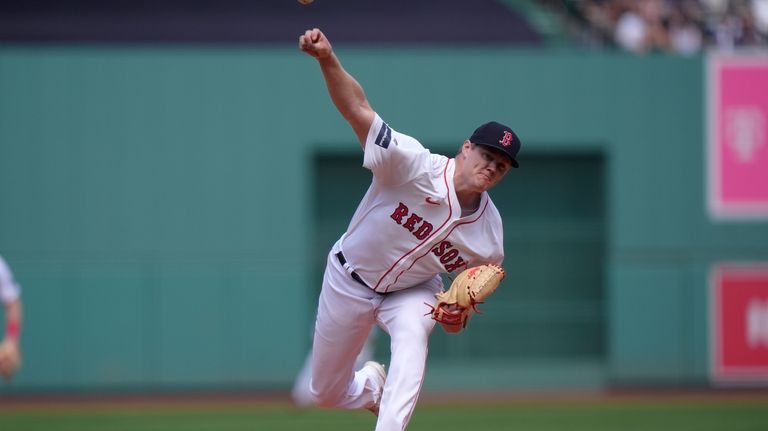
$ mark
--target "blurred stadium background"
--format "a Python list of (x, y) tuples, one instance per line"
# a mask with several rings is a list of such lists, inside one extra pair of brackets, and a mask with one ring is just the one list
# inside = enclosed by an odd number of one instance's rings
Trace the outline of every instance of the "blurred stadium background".
[[(254, 393), (286, 396), (309, 348), (316, 297), (326, 251), (342, 231), (369, 182), (352, 132), (330, 102), (316, 64), (295, 48), (299, 33), (316, 26), (326, 31), (349, 71), (359, 79), (375, 109), (396, 129), (417, 137), (436, 152), (450, 155), (478, 124), (493, 118), (511, 124), (523, 138), (522, 168), (491, 193), (504, 218), (507, 279), (466, 333), (455, 337), (434, 331), (424, 395), (436, 399), (448, 393), (608, 393), (635, 389), (706, 393), (740, 390), (765, 395), (768, 378), (768, 1), (682, 0), (427, 0), (419, 1), (319, 0), (306, 7), (294, 1), (64, 1), (0, 2), (0, 248), (22, 286), (24, 366), (16, 380), (0, 385), (0, 402), (37, 397), (103, 394)], [(381, 336), (377, 357), (386, 362), (387, 340)]]

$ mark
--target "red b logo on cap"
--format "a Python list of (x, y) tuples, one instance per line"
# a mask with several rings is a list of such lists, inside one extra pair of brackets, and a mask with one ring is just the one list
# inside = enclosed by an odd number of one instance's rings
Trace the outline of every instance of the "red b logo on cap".
[(502, 139), (498, 142), (501, 144), (506, 147), (507, 146), (511, 145), (512, 137), (513, 137), (512, 133), (508, 131), (503, 131), (504, 135)]

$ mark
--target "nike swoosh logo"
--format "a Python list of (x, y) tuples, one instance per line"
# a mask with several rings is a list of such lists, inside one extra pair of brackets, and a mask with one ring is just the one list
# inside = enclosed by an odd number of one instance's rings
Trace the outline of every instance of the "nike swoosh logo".
[(433, 200), (431, 197), (427, 196), (425, 199), (425, 201), (429, 204), (436, 205), (440, 205), (440, 202), (438, 201)]

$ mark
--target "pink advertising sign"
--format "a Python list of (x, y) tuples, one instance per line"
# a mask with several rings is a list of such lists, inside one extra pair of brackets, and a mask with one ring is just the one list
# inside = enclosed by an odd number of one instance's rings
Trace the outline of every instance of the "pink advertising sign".
[(708, 71), (708, 184), (708, 197), (710, 213), (715, 219), (727, 219), (768, 218), (768, 56), (726, 56), (713, 54), (709, 56)]

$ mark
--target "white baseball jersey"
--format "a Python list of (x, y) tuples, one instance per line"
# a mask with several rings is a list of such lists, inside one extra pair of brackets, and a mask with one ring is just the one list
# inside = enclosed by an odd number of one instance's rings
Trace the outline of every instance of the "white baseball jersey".
[(20, 295), (20, 287), (15, 281), (9, 267), (3, 258), (0, 255), (0, 302), (6, 303), (10, 303), (16, 300)]
[(468, 267), (486, 263), (501, 264), (503, 259), (503, 231), (501, 218), (497, 209), (486, 192), (482, 193), (478, 211), (461, 218), (461, 210), (453, 182), (456, 160), (429, 152), (416, 139), (393, 130), (376, 114), (366, 140), (363, 166), (373, 171), (373, 180), (340, 241), (342, 251), (352, 271), (356, 272), (368, 286), (381, 293), (401, 290), (428, 281), (440, 273), (460, 271)]

